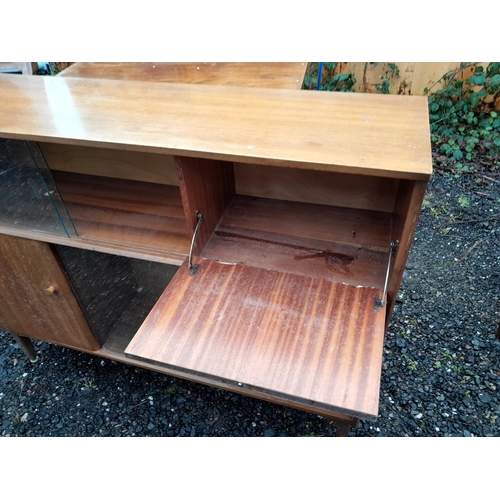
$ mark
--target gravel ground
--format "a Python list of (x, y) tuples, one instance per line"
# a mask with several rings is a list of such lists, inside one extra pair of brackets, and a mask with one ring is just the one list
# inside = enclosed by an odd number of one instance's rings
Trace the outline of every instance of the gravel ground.
[[(397, 304), (386, 336), (380, 398), (380, 413), (377, 422), (361, 422), (350, 436), (499, 436), (500, 396), (500, 341), (495, 336), (500, 320), (500, 172), (494, 168), (482, 168), (477, 173), (456, 175), (437, 170), (429, 186)], [(215, 389), (40, 342), (34, 344), (40, 355), (38, 362), (31, 363), (7, 333), (0, 334), (0, 436), (333, 436), (336, 424), (318, 416)]]

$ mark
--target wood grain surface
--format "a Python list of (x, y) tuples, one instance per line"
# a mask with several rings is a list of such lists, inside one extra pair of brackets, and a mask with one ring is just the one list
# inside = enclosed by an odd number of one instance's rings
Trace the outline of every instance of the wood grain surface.
[(0, 75), (0, 137), (170, 154), (241, 162), (378, 176), (428, 180), (432, 170), (427, 101), (422, 97), (360, 94), (164, 83), (97, 79), (14, 76)]
[(297, 169), (234, 163), (236, 194), (280, 200), (294, 201), (324, 205), (387, 212), (392, 212), (397, 194), (398, 184), (398, 179), (367, 176), (359, 176), (339, 173), (312, 171)]
[(173, 157), (168, 155), (126, 151), (92, 147), (87, 147), (48, 143), (40, 143), (40, 147), (51, 170), (63, 171), (122, 179), (171, 185), (177, 186), (179, 183)]
[(352, 285), (383, 287), (387, 265), (391, 231), (391, 216), (386, 213), (249, 197), (237, 195), (232, 201), (201, 255), (206, 258), (223, 262), (241, 264), (310, 276)]
[(172, 186), (56, 171), (52, 173), (76, 228), (80, 238), (113, 243), (131, 247), (160, 250), (177, 254), (187, 255), (189, 248), (189, 241), (179, 188)]
[(391, 215), (383, 212), (364, 210), (350, 209), (346, 208), (250, 197), (238, 195), (234, 197), (225, 214), (221, 224), (227, 227), (270, 232), (331, 242), (344, 243), (384, 250), (388, 249), (390, 241)]
[(216, 62), (117, 62), (77, 62), (57, 75), (63, 77), (106, 78), (124, 80), (154, 81), (159, 82), (184, 83), (273, 88), (301, 89), (307, 64), (298, 62), (280, 63), (266, 62), (254, 63), (228, 62), (224, 63)]
[(393, 217), (393, 224), (391, 240), (399, 242), (397, 250), (392, 263), (391, 273), (388, 284), (388, 288), (387, 325), (391, 317), (398, 291), (401, 285), (404, 271), (413, 241), (427, 186), (427, 182), (413, 182), (404, 180), (400, 182), (400, 187), (395, 205)]
[(374, 299), (380, 295), (380, 290), (354, 287), (296, 275), (235, 265), (226, 265), (203, 259), (197, 273), (191, 278), (186, 262), (182, 266), (125, 351), (126, 356), (145, 360), (199, 376), (220, 380), (261, 393), (275, 395), (296, 402), (305, 402), (317, 408), (360, 417), (377, 415), (384, 329), (385, 309), (374, 312)]
[[(0, 328), (18, 335), (56, 343), (64, 346), (91, 351), (95, 351), (101, 348), (101, 342), (94, 337), (75, 297), (49, 245), (45, 243), (0, 234), (0, 269), (1, 273), (0, 286)], [(54, 293), (48, 295), (45, 291), (54, 287)]]
[(196, 238), (193, 253), (198, 256), (209, 239), (222, 217), (235, 192), (233, 164), (226, 162), (193, 158), (174, 157), (180, 182), (179, 186), (186, 218), (188, 234), (191, 238), (198, 223), (198, 212), (202, 214), (203, 220)]

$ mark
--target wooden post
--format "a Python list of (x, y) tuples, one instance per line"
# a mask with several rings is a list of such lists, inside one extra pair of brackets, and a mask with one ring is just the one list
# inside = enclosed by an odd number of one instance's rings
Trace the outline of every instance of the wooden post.
[(37, 362), (37, 354), (32, 344), (31, 340), (27, 337), (21, 336), (11, 333), (11, 334), (14, 339), (20, 346), (31, 362)]
[(356, 429), (359, 424), (359, 419), (357, 418), (353, 418), (350, 420), (346, 421), (342, 420), (338, 420), (336, 423), (336, 432), (335, 436), (338, 437), (348, 437), (349, 432), (351, 428)]

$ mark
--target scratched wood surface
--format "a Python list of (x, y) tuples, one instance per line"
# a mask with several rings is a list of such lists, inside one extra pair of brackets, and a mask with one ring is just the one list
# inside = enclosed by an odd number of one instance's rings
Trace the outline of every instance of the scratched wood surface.
[(271, 88), (301, 89), (308, 63), (294, 62), (283, 63), (263, 62), (251, 62), (247, 63), (235, 62), (169, 62), (77, 62), (64, 70), (57, 76), (70, 77), (101, 78), (179, 83), (184, 83)]
[(424, 97), (376, 95), (200, 85), (98, 79), (38, 77), (0, 75), (0, 137), (35, 140), (47, 142), (104, 147), (112, 149), (152, 152), (241, 162), (378, 176), (428, 180), (432, 170), (427, 103)]
[(264, 199), (236, 195), (202, 253), (202, 257), (222, 262), (243, 264), (264, 269), (283, 271), (354, 285), (383, 287), (387, 265), (391, 226), (390, 214), (385, 213)]
[(250, 388), (258, 392), (279, 395), (298, 402), (312, 402), (316, 407), (360, 417), (377, 415), (384, 329), (385, 309), (374, 312), (374, 299), (380, 295), (380, 290), (354, 287), (296, 275), (235, 265), (226, 265), (203, 259), (196, 274), (190, 278), (187, 263), (183, 264), (125, 351), (126, 355), (192, 373)]
[[(56, 343), (64, 346), (92, 351), (100, 349), (101, 343), (92, 333), (79, 305), (49, 245), (45, 243), (0, 234), (0, 269), (1, 273), (0, 286), (0, 328), (18, 335)], [(53, 286), (53, 294), (48, 294), (46, 290)]]
[(80, 238), (98, 241), (111, 242), (127, 247), (160, 250), (167, 253), (187, 255), (189, 248), (189, 241), (179, 188), (172, 186), (56, 171), (53, 171), (53, 176), (64, 200)]

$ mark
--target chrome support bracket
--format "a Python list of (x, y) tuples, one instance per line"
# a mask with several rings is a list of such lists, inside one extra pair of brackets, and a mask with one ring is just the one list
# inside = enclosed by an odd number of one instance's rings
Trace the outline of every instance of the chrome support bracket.
[(198, 265), (193, 266), (192, 262), (193, 252), (194, 246), (199, 229), (204, 220), (203, 216), (200, 212), (196, 211), (197, 216), (197, 220), (198, 220), (192, 239), (189, 253), (188, 264), (188, 268), (190, 272), (190, 276), (194, 276), (194, 275), (198, 269)]
[(388, 261), (385, 280), (384, 288), (382, 298), (375, 298), (374, 310), (377, 312), (383, 307), (385, 303), (388, 284), (392, 257), (398, 247), (399, 241), (391, 241), (389, 248), (389, 252)]

